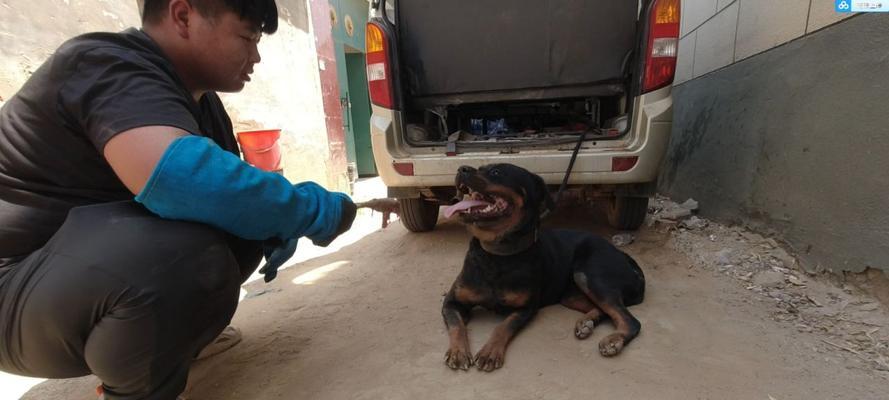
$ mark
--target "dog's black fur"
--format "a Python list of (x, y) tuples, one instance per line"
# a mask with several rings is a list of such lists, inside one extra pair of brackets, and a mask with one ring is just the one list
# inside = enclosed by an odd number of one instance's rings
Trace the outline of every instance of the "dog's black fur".
[[(479, 168), (461, 167), (456, 177), (457, 193), (495, 205), (491, 208), (480, 210), (482, 206), (460, 210), (459, 217), (473, 235), (462, 270), (444, 300), (442, 314), (449, 333), (450, 345), (444, 360), (450, 368), (466, 370), (473, 365), (486, 372), (502, 367), (507, 346), (516, 333), (530, 321), (541, 307), (559, 303), (584, 313), (575, 326), (575, 336), (581, 340), (589, 337), (594, 327), (605, 318), (611, 318), (617, 330), (599, 343), (600, 354), (613, 357), (639, 333), (641, 325), (626, 308), (642, 302), (645, 284), (643, 273), (635, 261), (604, 239), (590, 233), (570, 230), (545, 230), (540, 228), (540, 216), (555, 207), (542, 178), (522, 168), (508, 164), (495, 164)], [(497, 327), (484, 347), (473, 357), (470, 352), (466, 326), (470, 318), (470, 310), (476, 305), (507, 316), (505, 320)]]

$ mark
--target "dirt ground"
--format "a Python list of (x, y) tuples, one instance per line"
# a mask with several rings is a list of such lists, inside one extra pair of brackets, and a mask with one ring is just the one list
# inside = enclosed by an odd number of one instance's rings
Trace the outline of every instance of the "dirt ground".
[[(270, 285), (257, 280), (245, 286), (247, 292), (232, 323), (242, 329), (245, 340), (232, 350), (197, 364), (189, 399), (563, 399), (586, 397), (640, 399), (886, 399), (889, 373), (884, 370), (889, 342), (881, 329), (889, 330), (885, 307), (856, 289), (800, 272), (793, 258), (775, 242), (744, 231), (696, 219), (680, 223), (657, 221), (637, 232), (633, 242), (623, 248), (643, 266), (648, 285), (645, 302), (631, 309), (642, 323), (642, 334), (613, 360), (599, 356), (596, 343), (613, 329), (604, 323), (591, 338), (581, 342), (573, 337), (574, 322), (581, 315), (557, 305), (544, 309), (510, 345), (503, 369), (491, 373), (450, 371), (442, 361), (448, 343), (440, 314), (441, 298), (459, 271), (469, 238), (457, 223), (444, 222), (431, 234), (411, 234), (398, 223), (379, 231), (377, 216), (362, 215), (363, 236), (338, 251), (308, 259), (282, 272)], [(95, 377), (45, 382), (32, 387), (22, 399), (94, 399)], [(551, 217), (549, 225), (586, 229), (611, 237), (616, 233), (603, 227), (600, 217), (590, 209), (566, 209)], [(500, 317), (477, 311), (469, 326), (472, 349), (478, 351)], [(661, 199), (651, 209), (658, 214), (673, 206)]]

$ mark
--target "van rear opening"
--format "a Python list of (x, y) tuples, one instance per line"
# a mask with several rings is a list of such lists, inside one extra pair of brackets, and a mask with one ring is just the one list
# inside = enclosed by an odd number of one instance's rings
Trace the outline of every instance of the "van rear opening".
[(604, 0), (452, 0), (448, 1), (400, 1), (396, 3), (396, 30), (405, 122), (405, 140), (413, 146), (435, 146), (447, 141), (458, 142), (463, 150), (511, 144), (534, 146), (549, 146), (576, 141), (581, 131), (599, 139), (619, 137), (627, 128), (627, 97), (635, 64), (634, 56), (639, 46), (638, 27), (639, 3), (632, 1)]

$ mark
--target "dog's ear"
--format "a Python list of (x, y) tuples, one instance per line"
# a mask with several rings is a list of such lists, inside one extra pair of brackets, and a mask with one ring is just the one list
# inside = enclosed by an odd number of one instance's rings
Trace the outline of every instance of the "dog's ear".
[(543, 218), (549, 214), (555, 207), (554, 201), (544, 181), (540, 176), (535, 174), (534, 176), (533, 174), (534, 186), (532, 197), (537, 208), (539, 217)]

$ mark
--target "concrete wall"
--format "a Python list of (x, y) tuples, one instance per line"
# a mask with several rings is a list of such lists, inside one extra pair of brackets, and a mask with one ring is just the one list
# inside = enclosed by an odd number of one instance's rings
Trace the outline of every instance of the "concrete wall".
[(252, 81), (239, 93), (222, 95), (223, 100), (235, 124), (235, 130), (242, 130), (273, 127), (283, 129), (281, 142), (285, 175), (292, 181), (312, 180), (333, 189), (346, 190), (349, 186), (336, 179), (339, 173), (345, 174), (345, 166), (335, 165), (330, 156), (330, 146), (323, 104), (319, 67), (306, 0), (277, 0), (280, 16), (278, 32), (264, 36), (260, 43), (262, 62), (256, 66)]
[(75, 35), (89, 31), (118, 31), (130, 26), (139, 26), (139, 18), (135, 4), (130, 1), (66, 0), (0, 0), (0, 97), (6, 99), (13, 95), (24, 82), (61, 43)]
[[(698, 43), (682, 48), (681, 62), (686, 78), (674, 90), (675, 109), (673, 136), (661, 179), (661, 191), (680, 199), (692, 197), (700, 201), (704, 216), (748, 225), (780, 235), (799, 252), (808, 268), (835, 271), (889, 270), (889, 143), (886, 127), (889, 122), (889, 83), (889, 14), (862, 14), (817, 31), (844, 16), (833, 15), (833, 1), (793, 1), (779, 3), (794, 11), (777, 11), (778, 18), (750, 7), (778, 2), (742, 0), (731, 3), (709, 2), (719, 12), (707, 17), (690, 12), (685, 14), (683, 43)], [(802, 32), (810, 32), (806, 36), (789, 41)], [(738, 39), (729, 40), (734, 29)], [(799, 17), (808, 9), (808, 18)]]
[[(253, 79), (241, 93), (221, 95), (237, 130), (260, 128), (282, 128), (283, 165), (287, 177), (293, 181), (314, 180), (330, 188), (345, 190), (349, 186), (338, 177), (345, 174), (345, 167), (331, 161), (327, 127), (322, 98), (318, 59), (306, 0), (278, 0), (280, 16), (278, 33), (263, 38), (260, 47), (263, 60), (256, 66)], [(64, 40), (82, 33), (96, 31), (119, 31), (128, 27), (141, 25), (135, 0), (0, 0), (0, 100), (12, 96), (30, 75)]]

